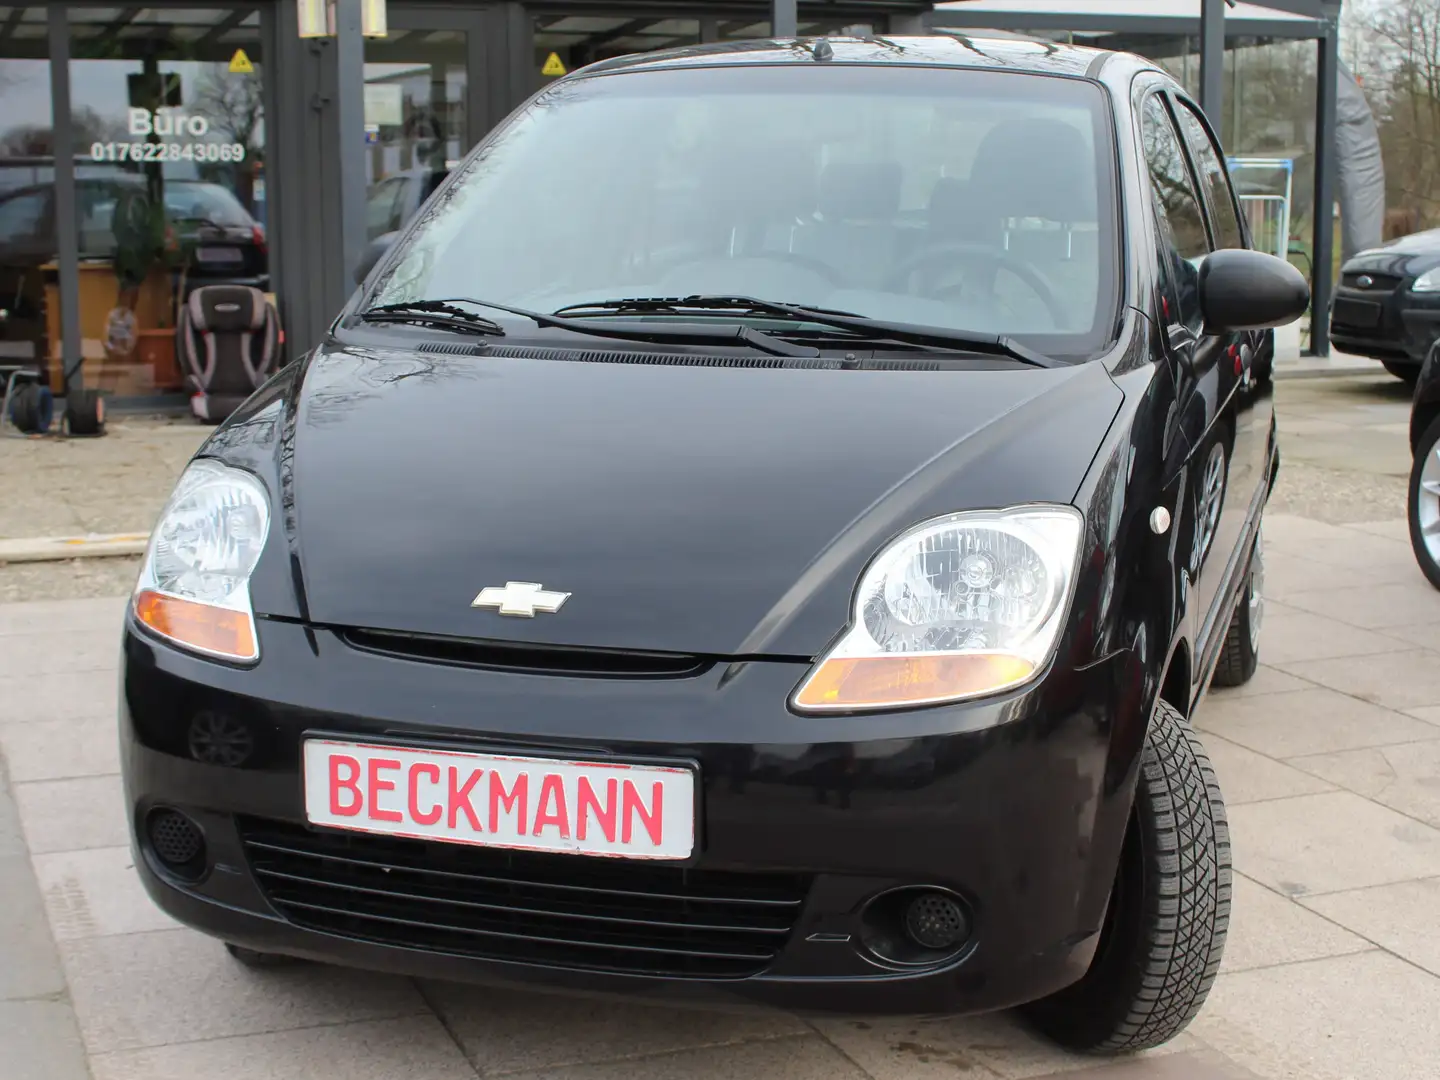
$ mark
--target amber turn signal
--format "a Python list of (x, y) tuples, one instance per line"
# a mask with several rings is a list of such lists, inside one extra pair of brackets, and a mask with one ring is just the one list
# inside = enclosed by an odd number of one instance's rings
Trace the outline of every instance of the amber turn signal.
[(941, 702), (1003, 690), (1022, 683), (1032, 675), (1036, 666), (1030, 661), (1006, 652), (975, 654), (896, 654), (874, 657), (833, 658), (825, 660), (800, 688), (794, 699), (797, 708), (828, 709), (895, 707)]
[(181, 599), (151, 590), (142, 590), (136, 598), (134, 606), (136, 619), (157, 633), (181, 645), (212, 655), (240, 661), (255, 660), (258, 654), (252, 621), (247, 613)]

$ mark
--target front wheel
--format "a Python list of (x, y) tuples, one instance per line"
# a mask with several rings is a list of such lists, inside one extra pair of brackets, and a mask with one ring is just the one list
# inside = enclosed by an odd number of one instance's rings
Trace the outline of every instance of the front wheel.
[(1440, 589), (1440, 416), (1424, 430), (1416, 446), (1408, 490), (1407, 515), (1412, 547), (1418, 565), (1433, 587)]
[(1164, 701), (1158, 703), (1145, 741), (1132, 814), (1101, 936), (1091, 968), (1079, 982), (1022, 1010), (1034, 1026), (1061, 1046), (1079, 1052), (1114, 1055), (1157, 1047), (1179, 1034), (1200, 1011), (1218, 973), (1229, 923), (1231, 896), (1231, 851), (1225, 807), (1209, 758), (1186, 718)]

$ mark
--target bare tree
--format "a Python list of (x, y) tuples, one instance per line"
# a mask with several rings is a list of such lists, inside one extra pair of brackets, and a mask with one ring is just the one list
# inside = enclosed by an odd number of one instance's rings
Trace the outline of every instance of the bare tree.
[(1364, 60), (1364, 83), (1377, 116), (1386, 168), (1388, 204), (1393, 215), (1408, 226), (1440, 225), (1440, 5), (1433, 0), (1371, 0), (1355, 6), (1346, 29), (1349, 47)]
[(199, 84), (193, 109), (208, 119), (214, 127), (228, 134), (232, 140), (251, 150), (257, 149), (255, 141), (257, 131), (263, 119), (263, 84), (258, 70), (252, 74), (240, 74), (214, 70), (207, 73)]
[(245, 148), (245, 161), (226, 164), (211, 164), (204, 167), (207, 172), (229, 172), (229, 185), (247, 206), (253, 206), (254, 169), (246, 165), (259, 150), (258, 132), (263, 120), (263, 84), (259, 70), (249, 74), (234, 73), (220, 69), (218, 65), (209, 70), (199, 83), (194, 105), (197, 114), (205, 116), (211, 123), (213, 129), (228, 135), (231, 141)]

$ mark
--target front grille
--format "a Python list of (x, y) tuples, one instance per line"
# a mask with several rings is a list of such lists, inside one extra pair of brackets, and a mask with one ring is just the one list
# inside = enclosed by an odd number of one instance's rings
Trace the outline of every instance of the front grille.
[(1381, 306), (1378, 302), (1342, 297), (1336, 298), (1333, 304), (1331, 315), (1332, 326), (1344, 328), (1346, 327), (1361, 331), (1372, 330), (1380, 324), (1383, 313)]
[(703, 674), (713, 663), (708, 658), (691, 654), (581, 647), (458, 638), (380, 630), (348, 629), (341, 631), (342, 638), (353, 647), (403, 659), (504, 671), (599, 678), (683, 678)]
[(762, 972), (784, 946), (809, 890), (809, 876), (693, 869), (587, 856), (557, 856), (370, 835), (315, 831), (286, 823), (242, 818), (237, 821), (251, 868), (270, 903), (288, 920), (301, 927), (355, 939), (455, 955), (585, 970), (698, 978), (743, 978)]
[[(1342, 273), (1341, 284), (1346, 287), (1363, 290), (1369, 293), (1382, 294), (1392, 292), (1400, 283), (1402, 279), (1397, 275), (1375, 272), (1357, 271)], [(1369, 284), (1361, 284), (1359, 280), (1362, 277), (1369, 278)]]

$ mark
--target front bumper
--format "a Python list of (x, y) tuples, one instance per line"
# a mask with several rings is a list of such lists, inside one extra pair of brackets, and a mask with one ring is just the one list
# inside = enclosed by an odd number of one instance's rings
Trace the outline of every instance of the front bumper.
[[(543, 985), (667, 999), (744, 999), (796, 1009), (867, 1013), (985, 1012), (1042, 997), (1076, 980), (1090, 965), (1123, 838), (1142, 727), (1139, 663), (1126, 651), (1077, 671), (1060, 666), (1030, 691), (982, 703), (870, 717), (797, 717), (783, 704), (806, 667), (792, 662), (748, 662), (686, 678), (610, 679), (545, 676), (452, 666), (363, 652), (332, 631), (261, 619), (262, 662), (248, 671), (208, 662), (157, 643), (131, 625), (125, 630), (121, 706), (122, 769), (137, 867), (152, 898), (177, 920), (238, 945), (368, 969), (489, 984)], [(439, 931), (418, 908), (388, 909), (390, 922), (367, 915), (321, 916), (288, 906), (274, 880), (255, 874), (265, 841), (340, 847), (346, 858), (418, 860), (425, 873), (451, 873), (454, 846), (402, 840), (400, 847), (306, 826), (299, 764), (302, 733), (321, 730), (373, 739), (575, 757), (690, 759), (701, 768), (700, 853), (691, 865), (656, 872), (583, 856), (544, 857), (480, 868), (489, 889), (508, 875), (561, 874), (568, 887), (587, 889), (596, 872), (630, 874), (658, 924), (688, 890), (790, 889), (795, 901), (769, 957), (749, 971), (646, 957), (644, 947), (689, 942), (687, 930), (651, 941), (644, 926), (625, 929), (642, 953), (596, 952), (578, 939), (539, 947), (522, 933), (498, 940)], [(963, 946), (944, 957), (899, 963), (876, 944), (876, 896), (917, 885), (942, 889), (963, 901), (973, 931)], [(145, 824), (156, 807), (178, 808), (200, 827), (207, 848), (204, 868), (185, 881), (160, 861)], [(333, 907), (377, 911), (368, 892)], [(217, 753), (213, 735), (227, 724), (235, 736)]]
[(1440, 294), (1412, 292), (1403, 284), (1390, 292), (1385, 293), (1342, 286), (1336, 290), (1336, 307), (1332, 313), (1330, 335), (1332, 344), (1345, 352), (1381, 360), (1392, 364), (1418, 367), (1422, 363), (1432, 343), (1440, 337)]

